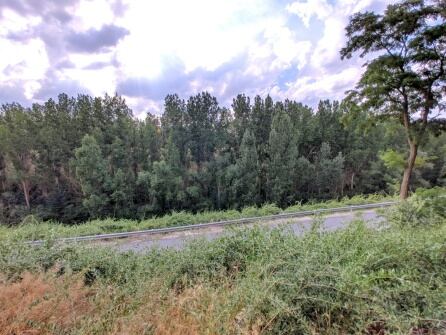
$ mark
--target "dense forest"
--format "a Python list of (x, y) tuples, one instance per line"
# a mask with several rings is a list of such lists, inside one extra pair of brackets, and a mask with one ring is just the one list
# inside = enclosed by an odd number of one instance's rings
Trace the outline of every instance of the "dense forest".
[[(297, 202), (379, 192), (396, 192), (405, 166), (407, 146), (403, 125), (395, 121), (374, 119), (351, 103), (322, 100), (316, 110), (295, 101), (273, 101), (271, 97), (248, 97), (242, 94), (233, 99), (231, 108), (222, 107), (211, 94), (204, 92), (184, 100), (175, 94), (165, 97), (164, 112), (160, 117), (148, 114), (144, 120), (136, 118), (121, 96), (91, 97), (83, 94), (75, 98), (62, 94), (57, 99), (25, 108), (18, 104), (4, 104), (0, 112), (0, 222), (17, 224), (25, 215), (33, 214), (44, 220), (54, 220), (72, 223), (94, 218), (113, 217), (138, 219), (180, 210), (197, 211), (246, 207), (271, 202), (284, 207)], [(446, 185), (446, 133), (439, 136), (430, 135), (420, 149), (411, 187)]]
[(271, 202), (283, 207), (299, 202), (379, 192), (395, 193), (399, 191), (401, 200), (407, 199), (410, 190), (420, 186), (429, 187), (446, 184), (446, 90), (446, 13), (443, 1), (406, 0), (389, 6), (383, 14), (368, 12), (354, 14), (346, 28), (347, 43), (340, 51), (341, 59), (348, 59), (355, 55), (366, 57), (365, 70), (354, 89), (348, 92), (343, 102), (321, 100), (316, 110), (295, 101), (275, 101), (269, 96), (252, 98), (242, 94), (234, 98), (230, 109), (217, 103), (217, 99), (206, 91), (184, 100), (176, 94), (165, 97), (163, 114), (159, 116), (148, 114), (143, 121), (135, 117), (121, 96), (92, 97), (85, 95), (70, 97), (65, 94), (28, 108), (15, 103), (3, 105), (0, 110), (0, 223), (17, 223), (30, 213), (42, 219), (73, 223), (95, 218), (111, 217), (140, 219), (173, 211), (186, 210), (194, 212), (253, 206)]

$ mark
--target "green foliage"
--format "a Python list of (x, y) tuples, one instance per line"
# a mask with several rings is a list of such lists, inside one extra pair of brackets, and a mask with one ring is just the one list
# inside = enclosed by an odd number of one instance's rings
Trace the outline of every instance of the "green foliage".
[[(166, 250), (152, 250), (145, 254), (119, 253), (106, 249), (78, 245), (60, 247), (49, 244), (41, 248), (0, 242), (0, 273), (9, 281), (18, 281), (24, 271), (39, 272), (54, 269), (59, 276), (81, 273), (85, 285), (93, 286), (96, 311), (105, 308), (100, 320), (91, 315), (85, 315), (86, 320), (94, 318), (94, 322), (84, 323), (83, 333), (108, 333), (114, 324), (122, 325), (125, 320), (136, 321), (155, 310), (161, 315), (168, 312), (184, 299), (188, 302), (181, 305), (181, 314), (191, 316), (193, 326), (205, 331), (218, 331), (223, 334), (243, 333), (260, 328), (266, 334), (316, 333), (333, 334), (346, 333), (353, 334), (370, 332), (409, 333), (415, 329), (439, 334), (444, 329), (446, 289), (446, 262), (444, 257), (446, 233), (445, 225), (419, 227), (393, 228), (381, 230), (368, 229), (363, 222), (354, 222), (347, 229), (325, 234), (314, 231), (302, 237), (296, 237), (286, 231), (255, 228), (232, 231), (212, 242), (196, 241), (180, 251)], [(184, 317), (169, 313), (169, 322), (182, 324)], [(103, 294), (113, 297), (104, 306), (100, 299)], [(150, 318), (142, 321), (156, 328), (156, 318)], [(163, 330), (170, 326), (163, 322)], [(212, 308), (207, 307), (210, 298)]]
[(102, 216), (106, 211), (108, 204), (108, 196), (107, 191), (109, 187), (110, 179), (106, 169), (106, 163), (104, 159), (100, 148), (96, 140), (93, 136), (87, 135), (82, 139), (82, 144), (80, 148), (76, 149), (75, 154), (76, 159), (73, 164), (75, 167), (77, 179), (79, 179), (84, 196), (83, 204), (92, 216)]
[(390, 223), (403, 227), (421, 226), (444, 223), (446, 218), (446, 189), (438, 187), (431, 189), (420, 189), (411, 197), (407, 200), (390, 209), (386, 213), (386, 217)]
[(282, 109), (279, 104), (272, 122), (271, 132), (269, 138), (269, 163), (268, 174), (269, 200), (283, 206), (289, 204), (293, 201), (294, 191), (296, 183), (296, 175), (295, 175), (298, 157), (297, 134), (293, 131), (291, 119)]
[(315, 166), (314, 168), (316, 172), (315, 179), (313, 183), (313, 187), (315, 187), (319, 196), (323, 196), (325, 194), (331, 195), (331, 196), (335, 195), (337, 190), (341, 187), (344, 159), (341, 152), (336, 157), (332, 158), (331, 149), (328, 143), (323, 142), (319, 153), (315, 161)]
[[(380, 153), (379, 157), (383, 161), (387, 168), (402, 172), (406, 164), (406, 158), (404, 154), (397, 152), (392, 149), (390, 149)], [(435, 157), (429, 157), (417, 156), (415, 163), (415, 168), (420, 168), (425, 167), (429, 164), (429, 160), (435, 159)]]
[[(404, 126), (410, 154), (407, 161), (403, 166), (404, 172), (400, 194), (403, 199), (408, 197), (409, 185), (419, 146), (426, 143), (427, 131), (431, 130), (435, 133), (444, 126), (445, 119), (430, 116), (445, 110), (444, 100), (446, 79), (446, 47), (444, 15), (444, 5), (442, 1), (405, 0), (388, 6), (383, 15), (371, 12), (357, 13), (352, 16), (346, 30), (348, 40), (346, 45), (341, 51), (342, 58), (351, 58), (354, 53), (359, 52), (361, 57), (371, 54), (375, 57), (367, 63), (367, 68), (357, 85), (355, 90), (350, 92), (348, 99), (356, 102), (365, 110), (376, 117), (397, 120)], [(401, 167), (400, 158), (389, 153), (384, 157)]]
[(390, 149), (381, 153), (380, 154), (380, 159), (384, 162), (385, 166), (391, 169), (400, 170), (401, 172), (404, 168), (406, 163), (406, 158), (405, 160), (404, 154), (397, 152), (392, 149)]
[[(170, 227), (212, 222), (251, 217), (256, 217), (277, 214), (283, 211), (276, 205), (268, 203), (260, 207), (251, 206), (243, 208), (239, 211), (234, 210), (216, 211), (205, 211), (195, 214), (183, 211), (175, 211), (167, 215), (159, 217), (144, 218), (143, 214), (141, 221), (121, 219), (118, 220), (113, 218), (92, 220), (84, 223), (70, 226), (55, 222), (42, 222), (34, 217), (32, 222), (26, 221), (26, 224), (21, 224), (16, 227), (10, 227), (0, 226), (0, 240), (26, 240), (49, 239), (60, 237), (65, 237), (91, 235), (115, 232), (122, 232), (158, 228)], [(367, 196), (358, 195), (351, 198), (346, 197), (340, 200), (332, 200), (324, 202), (320, 202), (315, 200), (303, 204), (299, 203), (285, 209), (284, 212), (294, 212), (324, 208), (333, 208), (351, 205), (369, 204), (374, 202), (391, 201), (396, 199), (393, 197), (374, 194)]]
[[(217, 100), (208, 93), (201, 93), (185, 101), (174, 95), (166, 96), (164, 114), (160, 117), (148, 114), (144, 120), (137, 120), (120, 96), (93, 97), (82, 95), (72, 99), (63, 93), (56, 99), (27, 108), (15, 104), (2, 106), (0, 115), (0, 223), (17, 224), (28, 214), (36, 215), (42, 221), (54, 221), (72, 224), (105, 217), (139, 220), (185, 210), (192, 212), (237, 209), (271, 202), (283, 208), (298, 202), (307, 203), (310, 199), (323, 200), (367, 193), (389, 193), (402, 172), (387, 168), (378, 154), (392, 149), (394, 153), (403, 152), (406, 143), (403, 126), (389, 120), (376, 123), (376, 128), (364, 127), (365, 112), (352, 103), (321, 101), (316, 111), (295, 101), (273, 101), (271, 97), (251, 99), (241, 94), (234, 101), (234, 112), (219, 106)], [(416, 168), (412, 178), (413, 189), (444, 184), (446, 136), (428, 136), (419, 156), (424, 164)]]
[(240, 148), (240, 157), (237, 159), (235, 167), (234, 193), (233, 197), (237, 200), (239, 206), (256, 204), (259, 199), (259, 163), (257, 150), (254, 136), (248, 128), (244, 134)]

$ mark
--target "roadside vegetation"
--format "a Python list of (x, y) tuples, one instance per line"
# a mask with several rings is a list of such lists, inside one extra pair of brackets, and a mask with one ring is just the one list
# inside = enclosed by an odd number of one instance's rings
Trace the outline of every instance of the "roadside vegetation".
[(15, 225), (31, 214), (45, 221), (56, 221), (70, 224), (105, 218), (141, 220), (180, 211), (195, 212), (228, 210), (273, 203), (284, 209), (299, 201), (324, 200), (362, 194), (399, 192), (403, 200), (418, 187), (446, 186), (446, 122), (445, 118), (446, 52), (444, 1), (403, 0), (391, 1), (383, 13), (355, 13), (346, 27), (345, 47), (340, 50), (340, 58), (347, 59), (357, 55), (368, 58), (364, 72), (354, 89), (341, 101), (331, 101), (322, 96), (312, 96), (311, 100), (320, 102), (317, 106), (308, 106), (298, 101), (258, 95), (235, 94), (230, 105), (226, 101), (222, 105), (210, 92), (203, 92), (187, 97), (167, 93), (161, 115), (147, 114), (144, 120), (137, 118), (122, 96), (91, 96), (83, 94), (73, 97), (63, 93), (44, 102), (22, 105), (16, 102), (0, 102), (0, 224)]
[[(285, 229), (266, 230), (259, 228), (234, 230), (212, 242), (196, 241), (181, 250), (152, 250), (145, 254), (119, 253), (110, 249), (75, 245), (58, 246), (50, 243), (44, 246), (33, 247), (9, 241), (0, 242), (0, 306), (0, 334), (204, 334), (208, 333), (231, 334), (443, 334), (446, 330), (446, 223), (444, 207), (438, 207), (438, 198), (420, 195), (389, 211), (392, 223), (380, 229), (370, 229), (361, 221), (352, 222), (347, 229), (325, 234), (315, 229), (301, 237), (294, 236)], [(409, 221), (396, 215), (402, 208), (406, 213), (408, 206), (418, 215)], [(418, 201), (425, 201), (422, 209), (418, 207)]]
[[(446, 30), (444, 0), (404, 0), (390, 3), (382, 13), (365, 12), (352, 15), (346, 28), (346, 43), (340, 52), (341, 58), (366, 57), (363, 75), (342, 101), (320, 100), (316, 109), (288, 99), (274, 101), (271, 96), (236, 94), (229, 109), (208, 92), (202, 92), (184, 99), (176, 94), (166, 95), (162, 115), (147, 114), (144, 120), (136, 118), (122, 96), (61, 95), (26, 107), (11, 101), (0, 106), (0, 335), (161, 334), (283, 334), (446, 335), (446, 93)], [(144, 253), (122, 252), (96, 244), (56, 243), (56, 238), (179, 226), (300, 211), (396, 200), (397, 192), (400, 200), (393, 206), (379, 211), (385, 220), (372, 226), (358, 219), (333, 232), (323, 232), (320, 217), (315, 217), (312, 229), (296, 237), (286, 224), (272, 230), (261, 226), (231, 227), (214, 241), (195, 240), (180, 250), (150, 248)], [(45, 240), (41, 245), (31, 245), (28, 240)]]
[(27, 240), (50, 239), (62, 237), (67, 237), (91, 235), (159, 228), (172, 227), (227, 220), (254, 217), (259, 217), (276, 214), (283, 212), (296, 212), (308, 210), (333, 208), (353, 205), (357, 205), (389, 201), (395, 201), (396, 197), (388, 195), (381, 195), (376, 194), (372, 195), (364, 196), (359, 195), (351, 198), (346, 197), (340, 200), (332, 200), (323, 202), (317, 201), (311, 201), (304, 204), (298, 203), (284, 210), (273, 204), (266, 204), (261, 207), (257, 207), (253, 206), (244, 208), (240, 211), (234, 210), (201, 212), (196, 214), (190, 213), (184, 211), (176, 212), (163, 216), (144, 220), (108, 219), (98, 219), (75, 225), (69, 225), (51, 221), (43, 222), (34, 216), (28, 216), (18, 225), (10, 227), (0, 225), (0, 239)]

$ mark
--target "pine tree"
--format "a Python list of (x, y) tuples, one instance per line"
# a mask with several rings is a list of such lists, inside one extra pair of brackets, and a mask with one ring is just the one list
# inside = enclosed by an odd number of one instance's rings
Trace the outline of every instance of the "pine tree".
[(233, 121), (237, 146), (239, 148), (246, 130), (250, 124), (251, 118), (251, 109), (250, 98), (243, 94), (239, 94), (234, 100), (233, 98), (232, 108), (234, 112), (234, 121)]
[(11, 168), (5, 176), (22, 191), (27, 209), (29, 210), (31, 206), (30, 194), (32, 186), (36, 179), (36, 170), (38, 155), (36, 148), (37, 130), (37, 123), (30, 111), (25, 109), (20, 104), (11, 104), (2, 106), (1, 114), (4, 116), (0, 119), (0, 149), (9, 163)]
[(257, 150), (254, 135), (248, 128), (244, 134), (240, 148), (240, 156), (236, 163), (236, 179), (234, 183), (234, 189), (235, 195), (234, 197), (237, 203), (237, 207), (240, 207), (255, 204), (258, 200), (259, 166)]
[(267, 172), (269, 163), (268, 154), (268, 141), (271, 130), (271, 124), (273, 116), (273, 101), (269, 95), (266, 98), (264, 102), (260, 96), (256, 96), (252, 108), (251, 126), (254, 133), (256, 145), (258, 151), (259, 165), (259, 192), (260, 202), (265, 202), (267, 199)]
[(284, 206), (291, 203), (295, 194), (296, 176), (296, 165), (298, 157), (296, 138), (296, 134), (294, 130), (289, 116), (279, 107), (273, 118), (271, 132), (269, 138), (269, 161), (268, 174), (269, 200), (274, 202), (281, 206)]
[(315, 162), (315, 169), (316, 173), (314, 182), (314, 186), (317, 191), (317, 196), (325, 198), (334, 197), (342, 189), (342, 185), (344, 158), (340, 152), (336, 157), (332, 158), (331, 149), (330, 144), (323, 142)]
[(83, 195), (83, 205), (89, 212), (92, 217), (100, 217), (107, 214), (107, 209), (109, 204), (108, 191), (110, 187), (110, 178), (106, 166), (106, 162), (102, 154), (101, 149), (93, 136), (89, 135), (85, 135), (81, 143), (81, 147), (75, 150), (75, 158), (73, 165), (75, 166), (76, 176), (79, 181)]

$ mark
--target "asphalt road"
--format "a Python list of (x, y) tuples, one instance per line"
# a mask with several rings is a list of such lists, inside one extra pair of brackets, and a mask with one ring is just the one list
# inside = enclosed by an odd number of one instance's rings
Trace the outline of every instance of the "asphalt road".
[[(142, 252), (154, 248), (171, 248), (180, 249), (187, 243), (195, 239), (199, 238), (211, 240), (226, 233), (228, 228), (220, 227), (213, 227), (194, 230), (163, 234), (115, 240), (96, 242), (101, 245), (111, 246), (121, 251), (129, 251)], [(323, 222), (321, 225), (321, 231), (331, 231), (345, 227), (346, 224), (358, 218), (365, 220), (370, 225), (375, 225), (384, 219), (377, 214), (376, 210), (366, 210), (364, 211), (348, 212), (326, 215), (322, 218)], [(287, 219), (279, 219), (266, 222), (262, 222), (255, 224), (263, 227), (272, 228), (276, 228), (284, 225), (288, 228), (296, 235), (301, 235), (310, 229), (314, 220), (314, 216)], [(253, 226), (253, 224), (248, 224), (244, 226)]]

